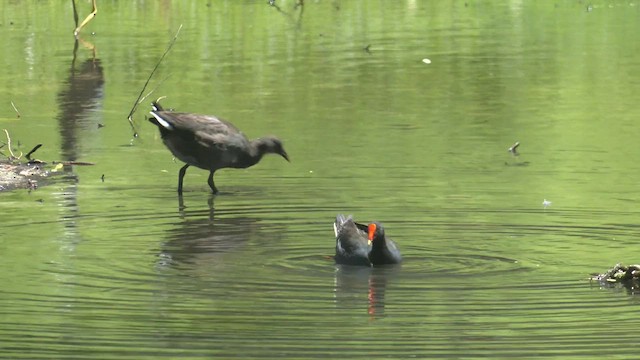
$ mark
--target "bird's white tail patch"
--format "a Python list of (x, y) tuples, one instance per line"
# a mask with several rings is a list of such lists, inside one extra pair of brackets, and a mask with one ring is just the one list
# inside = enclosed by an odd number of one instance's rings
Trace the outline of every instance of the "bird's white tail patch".
[(158, 122), (161, 126), (168, 130), (173, 130), (174, 127), (169, 123), (154, 112), (150, 112), (150, 113)]

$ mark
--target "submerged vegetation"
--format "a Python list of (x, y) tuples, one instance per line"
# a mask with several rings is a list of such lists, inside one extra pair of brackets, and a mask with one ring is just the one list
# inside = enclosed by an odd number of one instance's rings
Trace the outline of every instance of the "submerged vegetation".
[(633, 265), (616, 264), (614, 267), (601, 274), (592, 274), (590, 280), (597, 281), (602, 285), (607, 285), (620, 284), (631, 290), (637, 290), (640, 285), (640, 265), (637, 264)]

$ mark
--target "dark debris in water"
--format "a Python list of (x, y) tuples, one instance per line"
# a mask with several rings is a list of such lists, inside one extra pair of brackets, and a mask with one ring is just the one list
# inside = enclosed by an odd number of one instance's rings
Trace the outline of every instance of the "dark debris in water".
[(615, 266), (604, 273), (600, 274), (592, 274), (590, 280), (597, 281), (602, 285), (607, 285), (620, 284), (629, 289), (637, 291), (640, 287), (640, 265), (630, 265), (616, 264)]

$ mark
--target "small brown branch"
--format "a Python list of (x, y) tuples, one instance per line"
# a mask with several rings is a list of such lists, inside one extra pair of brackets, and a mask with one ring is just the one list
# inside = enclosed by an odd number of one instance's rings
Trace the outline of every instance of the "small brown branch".
[(53, 161), (52, 164), (61, 164), (66, 166), (69, 165), (89, 166), (95, 165), (95, 163), (90, 162), (72, 161), (63, 161), (59, 162), (57, 161)]
[(13, 102), (12, 100), (11, 103), (11, 104), (13, 108), (16, 113), (18, 118), (21, 118), (21, 115), (17, 108)]

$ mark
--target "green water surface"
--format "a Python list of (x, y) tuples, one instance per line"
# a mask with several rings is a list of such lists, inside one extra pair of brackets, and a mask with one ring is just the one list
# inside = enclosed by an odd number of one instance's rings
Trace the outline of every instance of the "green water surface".
[[(629, 290), (603, 287), (586, 280), (591, 272), (602, 272), (618, 262), (638, 263), (640, 162), (638, 158), (640, 71), (640, 4), (636, 1), (433, 1), (305, 0), (301, 7), (294, 1), (238, 0), (98, 1), (98, 13), (75, 41), (72, 5), (69, 1), (3, 0), (0, 9), (0, 128), (9, 131), (15, 153), (27, 152), (38, 143), (44, 144), (34, 155), (41, 160), (88, 162), (96, 165), (67, 167), (62, 175), (32, 191), (0, 192), (0, 358), (15, 359), (211, 359), (376, 359), (380, 358), (515, 359), (635, 359), (638, 300)], [(218, 196), (209, 195), (207, 172), (191, 167), (186, 174), (184, 198), (175, 194), (179, 167), (163, 144), (156, 128), (146, 120), (151, 100), (163, 96), (162, 104), (180, 111), (213, 114), (230, 120), (252, 138), (273, 133), (282, 139), (292, 163), (271, 155), (250, 169), (217, 171)], [(359, 221), (379, 220), (405, 256), (402, 266), (371, 269), (334, 266), (332, 221), (338, 213), (353, 214)], [(132, 116), (137, 138), (126, 118), (140, 90), (181, 24), (177, 40), (144, 92), (154, 91)], [(92, 9), (89, 0), (77, 2), (81, 20)], [(519, 157), (506, 150), (519, 140)]]

